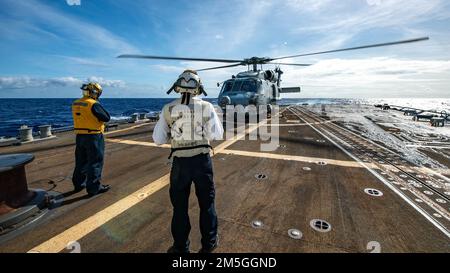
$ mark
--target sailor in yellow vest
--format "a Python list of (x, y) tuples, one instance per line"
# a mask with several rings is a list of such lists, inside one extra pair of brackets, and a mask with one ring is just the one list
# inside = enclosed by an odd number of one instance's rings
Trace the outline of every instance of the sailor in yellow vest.
[(189, 235), (191, 227), (188, 212), (189, 197), (192, 183), (193, 181), (200, 209), (200, 227), (202, 248), (200, 252), (205, 253), (212, 252), (218, 245), (217, 229), (218, 225), (215, 207), (215, 188), (213, 178), (213, 168), (210, 156), (211, 147), (209, 141), (215, 139), (222, 139), (223, 133), (222, 124), (212, 104), (197, 97), (202, 93), (206, 95), (199, 77), (194, 70), (185, 70), (168, 92), (174, 91), (180, 93), (182, 97), (164, 106), (159, 119), (153, 131), (153, 139), (156, 144), (164, 144), (171, 140), (171, 152), (169, 158), (173, 158), (170, 176), (170, 197), (173, 208), (173, 215), (171, 225), (171, 230), (174, 241), (168, 252), (173, 253), (184, 253), (189, 252)]
[(104, 139), (103, 135), (105, 126), (104, 124), (110, 120), (110, 115), (100, 104), (98, 100), (102, 92), (102, 87), (97, 83), (82, 84), (83, 97), (72, 103), (72, 111), (74, 123), (74, 129), (76, 136), (76, 148), (75, 155), (76, 163), (72, 179), (74, 187), (74, 192), (78, 192), (86, 188), (87, 192), (91, 196), (108, 191), (110, 186), (101, 184), (101, 179), (104, 155)]

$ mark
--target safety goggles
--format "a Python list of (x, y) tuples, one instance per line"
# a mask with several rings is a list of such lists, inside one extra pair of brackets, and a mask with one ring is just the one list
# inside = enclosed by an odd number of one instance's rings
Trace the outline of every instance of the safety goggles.
[(192, 78), (191, 78), (188, 80), (187, 80), (184, 78), (179, 78), (176, 83), (175, 85), (182, 88), (191, 89), (195, 89), (199, 87), (200, 83), (196, 79)]
[(191, 73), (183, 73), (178, 79), (175, 84), (177, 86), (188, 89), (195, 89), (199, 87), (201, 83), (200, 82), (200, 78), (199, 80), (198, 76), (194, 75)]

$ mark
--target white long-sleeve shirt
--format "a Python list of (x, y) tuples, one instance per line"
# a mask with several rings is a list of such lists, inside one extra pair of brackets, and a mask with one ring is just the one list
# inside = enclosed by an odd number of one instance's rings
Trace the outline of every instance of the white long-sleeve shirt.
[[(210, 128), (211, 130), (210, 132), (206, 132), (205, 137), (209, 140), (222, 140), (224, 131), (221, 121), (218, 116), (212, 104), (208, 103), (210, 108), (209, 110), (212, 115), (207, 124), (205, 124), (205, 128)], [(171, 130), (168, 125), (164, 117), (163, 112), (164, 114), (164, 108), (159, 117), (159, 119), (154, 129), (152, 137), (154, 142), (158, 145), (161, 145), (169, 142), (170, 139), (169, 134)], [(181, 99), (178, 99), (168, 104), (163, 107), (167, 107), (170, 105), (181, 104)], [(195, 97), (190, 100), (202, 100)]]

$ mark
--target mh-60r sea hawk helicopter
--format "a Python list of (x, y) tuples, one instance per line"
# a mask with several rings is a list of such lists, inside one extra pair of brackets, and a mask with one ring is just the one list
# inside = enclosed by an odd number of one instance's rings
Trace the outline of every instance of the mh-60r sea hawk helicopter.
[[(218, 104), (224, 111), (227, 105), (240, 105), (244, 106), (253, 105), (257, 107), (261, 105), (266, 106), (269, 114), (273, 104), (274, 106), (282, 93), (299, 93), (301, 89), (298, 87), (280, 87), (282, 72), (279, 65), (300, 66), (309, 66), (312, 64), (285, 63), (273, 62), (278, 60), (338, 52), (379, 47), (423, 41), (430, 39), (427, 37), (383, 43), (360, 46), (340, 49), (309, 53), (280, 57), (275, 58), (265, 57), (254, 57), (241, 60), (225, 59), (195, 58), (154, 56), (144, 55), (133, 55), (129, 54), (117, 56), (120, 58), (130, 58), (153, 59), (168, 60), (230, 63), (232, 64), (228, 65), (199, 69), (196, 71), (203, 71), (227, 68), (239, 66), (247, 66), (247, 71), (241, 72), (227, 80), (223, 82), (223, 85), (218, 97)], [(263, 70), (261, 66), (265, 64), (274, 64), (278, 67), (273, 70)]]

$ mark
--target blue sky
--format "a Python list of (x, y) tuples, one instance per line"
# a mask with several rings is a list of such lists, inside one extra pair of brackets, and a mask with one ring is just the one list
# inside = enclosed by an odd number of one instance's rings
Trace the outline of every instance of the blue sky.
[[(83, 0), (2, 0), (0, 12), (0, 97), (76, 97), (80, 95), (79, 85), (88, 80), (95, 80), (104, 85), (104, 97), (166, 97), (165, 92), (183, 69), (211, 67), (217, 63), (204, 63), (116, 59), (117, 55), (127, 53), (237, 59), (255, 56), (268, 56), (273, 57), (426, 36), (430, 36), (430, 41), (406, 45), (293, 59), (286, 61), (315, 64), (307, 68), (284, 66), (283, 86), (302, 86), (303, 92), (295, 97), (450, 97), (450, 2), (446, 0), (314, 0), (205, 1)], [(200, 73), (211, 97), (217, 96), (218, 90), (215, 84), (246, 68), (240, 67)]]

